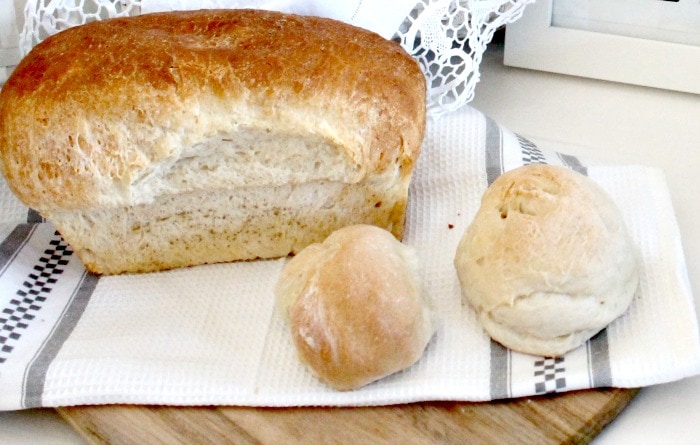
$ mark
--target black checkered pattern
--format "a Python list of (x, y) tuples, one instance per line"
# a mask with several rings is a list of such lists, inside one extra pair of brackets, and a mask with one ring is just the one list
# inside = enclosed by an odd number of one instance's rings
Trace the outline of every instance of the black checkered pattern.
[(68, 259), (73, 253), (67, 244), (63, 241), (58, 232), (55, 232), (54, 237), (49, 241), (50, 246), (38, 260), (37, 264), (33, 268), (34, 272), (30, 273), (19, 289), (15, 293), (15, 297), (10, 300), (8, 305), (0, 312), (0, 364), (4, 363), (14, 347), (13, 343), (21, 338), (21, 331), (27, 328), (43, 305), (57, 280), (57, 276), (63, 273), (63, 267), (68, 264)]
[(549, 393), (564, 390), (566, 385), (564, 357), (558, 357), (554, 358), (546, 358), (534, 361), (535, 370), (534, 375), (537, 381), (535, 384), (535, 392), (538, 394)]
[(522, 160), (525, 165), (530, 164), (546, 164), (546, 158), (542, 151), (534, 144), (530, 141), (518, 135), (517, 137), (519, 144), (521, 148), (522, 156)]

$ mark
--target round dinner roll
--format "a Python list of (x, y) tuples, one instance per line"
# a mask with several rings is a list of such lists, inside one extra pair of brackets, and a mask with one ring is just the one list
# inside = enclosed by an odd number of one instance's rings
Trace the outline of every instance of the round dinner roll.
[(464, 300), (474, 308), (485, 331), (495, 340), (513, 350), (541, 356), (558, 356), (578, 347), (627, 310), (638, 287), (639, 268), (638, 253), (618, 209), (607, 193), (588, 177), (567, 168), (547, 165), (528, 165), (507, 172), (495, 180), (482, 197), (481, 206), (457, 247), (455, 263)]
[(355, 225), (336, 230), (322, 243), (308, 246), (286, 264), (280, 276), (275, 290), (278, 308), (290, 324), (293, 341), (300, 359), (319, 378), (337, 390), (349, 390), (357, 388), (406, 368), (418, 361), (434, 332), (431, 310), (419, 276), (418, 261), (414, 249), (398, 241), (390, 232), (371, 225)]

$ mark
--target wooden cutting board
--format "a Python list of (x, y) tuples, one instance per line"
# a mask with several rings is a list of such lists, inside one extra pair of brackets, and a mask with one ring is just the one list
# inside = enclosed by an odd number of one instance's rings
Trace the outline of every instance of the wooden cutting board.
[(292, 408), (196, 407), (136, 406), (115, 405), (59, 408), (58, 413), (91, 444), (168, 444), (257, 444), (261, 445), (284, 444), (463, 444), (498, 444), (511, 443), (534, 444), (573, 444), (588, 443), (611, 421), (619, 414), (637, 393), (638, 389), (604, 389), (582, 391), (486, 403), (441, 402), (421, 403), (384, 407), (348, 408)]

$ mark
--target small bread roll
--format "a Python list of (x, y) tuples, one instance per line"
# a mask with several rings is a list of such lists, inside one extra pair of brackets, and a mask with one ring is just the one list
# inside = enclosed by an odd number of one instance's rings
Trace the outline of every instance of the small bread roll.
[(419, 278), (417, 257), (413, 249), (401, 243), (388, 231), (369, 225), (354, 225), (335, 231), (322, 243), (307, 247), (285, 265), (275, 289), (279, 309), (289, 323), (294, 343), (300, 359), (319, 378), (337, 390), (349, 390), (357, 388), (406, 368), (418, 361), (434, 332), (431, 311)]
[(512, 350), (543, 356), (558, 356), (578, 347), (626, 311), (637, 289), (639, 272), (637, 249), (630, 237), (618, 209), (607, 194), (588, 177), (563, 167), (544, 165), (528, 165), (508, 172), (497, 178), (484, 194), (480, 208), (458, 245), (455, 262), (464, 300), (473, 306), (483, 327), (492, 338)]

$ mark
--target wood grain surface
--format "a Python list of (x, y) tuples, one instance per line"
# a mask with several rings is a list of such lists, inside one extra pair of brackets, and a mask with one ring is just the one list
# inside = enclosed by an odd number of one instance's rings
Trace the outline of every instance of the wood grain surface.
[(59, 414), (91, 444), (319, 444), (503, 444), (508, 443), (531, 444), (586, 444), (622, 411), (637, 393), (638, 389), (604, 389), (582, 391), (486, 403), (442, 402), (418, 403), (394, 406), (351, 408), (283, 408), (131, 406), (119, 405), (68, 407), (58, 409)]

